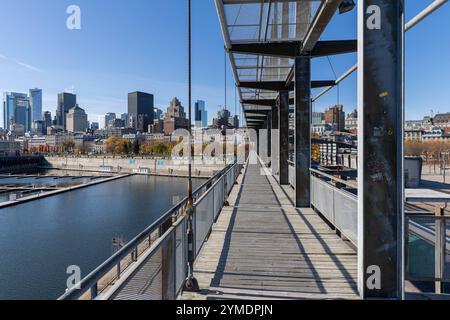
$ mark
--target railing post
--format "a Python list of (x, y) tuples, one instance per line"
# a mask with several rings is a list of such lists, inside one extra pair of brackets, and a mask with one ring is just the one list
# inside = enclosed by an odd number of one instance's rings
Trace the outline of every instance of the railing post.
[(177, 297), (178, 284), (177, 283), (177, 228), (178, 228), (177, 226), (174, 230), (173, 243), (173, 280), (174, 286), (173, 284), (174, 294), (174, 299), (178, 298)]
[(194, 245), (195, 240), (193, 218), (194, 220), (194, 207), (190, 207), (187, 211), (187, 219), (188, 227), (187, 231), (188, 263), (187, 277), (184, 286), (184, 291), (189, 292), (199, 292), (200, 290), (199, 285), (197, 280), (193, 274), (195, 258), (195, 243)]
[(227, 197), (226, 197), (228, 181), (228, 176), (229, 172), (227, 172), (224, 176), (223, 181), (224, 179), (223, 184), (223, 204), (224, 204)]
[(406, 280), (406, 275), (409, 274), (410, 270), (409, 269), (409, 225), (410, 221), (409, 217), (405, 214), (404, 221), (404, 262), (405, 278)]
[(227, 197), (226, 192), (227, 178), (227, 174), (225, 174), (222, 179), (223, 179), (222, 188), (222, 194), (223, 200), (222, 198), (221, 210), (225, 204), (226, 199)]
[(440, 207), (436, 207), (435, 210), (436, 221), (435, 222), (435, 279), (435, 290), (436, 294), (443, 294), (443, 282), (445, 263), (446, 247), (446, 234), (444, 214), (444, 209)]
[(212, 211), (213, 211), (214, 219), (216, 219), (216, 213), (214, 209), (215, 207), (215, 193), (213, 188), (212, 190), (212, 202), (213, 206)]
[(91, 300), (94, 300), (98, 295), (98, 285), (96, 282), (95, 285), (91, 287), (90, 291), (91, 293)]

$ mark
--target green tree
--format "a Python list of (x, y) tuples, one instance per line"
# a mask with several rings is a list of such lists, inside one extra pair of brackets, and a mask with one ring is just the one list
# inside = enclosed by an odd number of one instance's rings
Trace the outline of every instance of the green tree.
[(139, 155), (140, 149), (140, 145), (138, 140), (135, 140), (133, 143), (133, 152), (135, 155)]
[(124, 145), (124, 152), (126, 155), (130, 154), (130, 147), (128, 142), (125, 142)]

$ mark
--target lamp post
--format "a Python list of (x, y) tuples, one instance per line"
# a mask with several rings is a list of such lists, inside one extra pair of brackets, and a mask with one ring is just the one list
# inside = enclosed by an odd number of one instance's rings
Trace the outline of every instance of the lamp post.
[(188, 258), (188, 264), (187, 277), (184, 286), (184, 291), (189, 292), (199, 292), (200, 290), (198, 282), (194, 276), (193, 271), (195, 259), (194, 244), (194, 229), (193, 231), (194, 206), (192, 180), (192, 118), (191, 114), (192, 106), (192, 72), (191, 53), (192, 49), (191, 40), (191, 0), (188, 0), (188, 100), (189, 123), (188, 125), (189, 137), (188, 141), (189, 145), (188, 160), (188, 194), (187, 217)]

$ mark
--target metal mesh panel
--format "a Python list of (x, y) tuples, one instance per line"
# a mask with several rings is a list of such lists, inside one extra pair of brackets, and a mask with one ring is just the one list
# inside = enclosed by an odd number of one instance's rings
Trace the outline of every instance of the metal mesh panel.
[(186, 275), (187, 267), (187, 254), (186, 223), (186, 219), (184, 218), (176, 228), (175, 231), (176, 246), (175, 251), (175, 260), (176, 264), (175, 279), (176, 290), (177, 294), (180, 292), (183, 286)]
[(357, 201), (356, 196), (348, 194), (338, 190), (334, 190), (334, 196), (335, 212), (334, 214), (336, 227), (350, 240), (357, 245)]
[(135, 274), (126, 281), (118, 291), (117, 295), (112, 299), (119, 300), (162, 300), (163, 284), (163, 279), (162, 266), (163, 252), (161, 244), (141, 265), (141, 266), (135, 273)]
[(296, 180), (295, 171), (295, 167), (293, 166), (289, 166), (288, 169), (289, 178), (289, 182), (292, 187), (295, 187)]
[(223, 185), (223, 179), (221, 178), (217, 184), (216, 183), (213, 190), (214, 198), (214, 206), (213, 204), (214, 217), (217, 217), (223, 204), (222, 198), (220, 194), (220, 185)]
[(209, 232), (214, 221), (214, 210), (213, 212), (214, 204), (214, 192), (208, 192), (204, 197), (200, 199), (196, 206), (195, 213), (195, 239), (196, 243), (195, 246), (196, 254), (198, 254)]
[(229, 171), (226, 178), (227, 178), (227, 191), (226, 189), (227, 196), (231, 191), (231, 190), (233, 187), (235, 179), (234, 178), (234, 169), (233, 169)]
[(311, 177), (311, 186), (313, 196), (312, 197), (313, 202), (312, 203), (315, 208), (331, 222), (334, 223), (334, 202), (333, 187), (325, 182), (324, 182), (319, 179), (315, 177)]
[(176, 254), (175, 245), (175, 233), (174, 228), (163, 242), (161, 247), (162, 251), (162, 300), (175, 300), (176, 297), (175, 292), (175, 252)]

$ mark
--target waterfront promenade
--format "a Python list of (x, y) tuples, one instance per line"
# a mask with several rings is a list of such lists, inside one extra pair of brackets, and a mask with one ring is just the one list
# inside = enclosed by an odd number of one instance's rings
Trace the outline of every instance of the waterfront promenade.
[(296, 209), (286, 190), (280, 186), (272, 176), (261, 175), (261, 165), (248, 165), (230, 194), (228, 207), (224, 207), (207, 243), (203, 247), (195, 264), (195, 275), (202, 289), (200, 293), (184, 293), (181, 299), (358, 299), (356, 284), (357, 272), (357, 252), (345, 242), (310, 208)]

